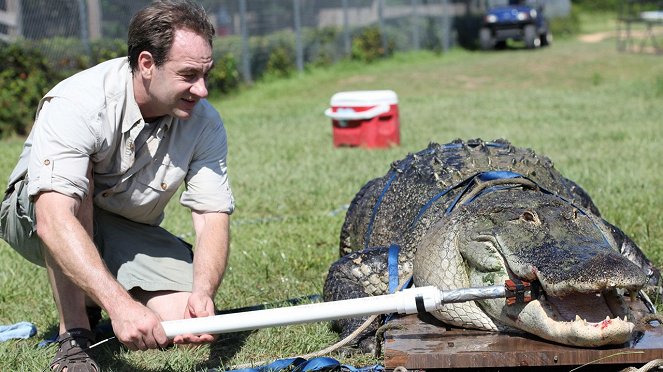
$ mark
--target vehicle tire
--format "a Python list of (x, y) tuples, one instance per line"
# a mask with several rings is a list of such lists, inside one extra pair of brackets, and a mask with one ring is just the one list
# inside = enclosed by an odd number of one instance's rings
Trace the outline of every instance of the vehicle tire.
[(541, 46), (541, 40), (539, 36), (536, 31), (535, 25), (526, 25), (524, 28), (524, 38), (525, 46), (530, 49), (536, 48)]
[(507, 47), (507, 41), (505, 40), (499, 40), (501, 41), (496, 41), (495, 45), (495, 49), (500, 50), (506, 49)]
[(490, 29), (485, 27), (480, 29), (479, 38), (481, 50), (490, 50), (494, 48), (495, 46), (495, 40)]
[(546, 32), (540, 35), (541, 45), (542, 46), (548, 46), (552, 44), (553, 36), (551, 31), (550, 30), (546, 30)]

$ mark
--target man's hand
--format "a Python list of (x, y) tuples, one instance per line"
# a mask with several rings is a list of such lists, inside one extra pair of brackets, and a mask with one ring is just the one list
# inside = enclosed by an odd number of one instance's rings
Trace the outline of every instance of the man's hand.
[(119, 341), (125, 345), (131, 350), (145, 350), (165, 347), (170, 343), (162, 326), (160, 317), (152, 311), (138, 302), (133, 301), (129, 304), (118, 311), (111, 318), (114, 332)]
[[(211, 316), (215, 316), (215, 307), (212, 299), (207, 295), (196, 293), (192, 293), (189, 298), (185, 309), (184, 318), (186, 319)], [(214, 341), (216, 337), (209, 334), (199, 335), (187, 334), (185, 335), (178, 335), (173, 339), (173, 343), (178, 344), (196, 344), (209, 343)]]

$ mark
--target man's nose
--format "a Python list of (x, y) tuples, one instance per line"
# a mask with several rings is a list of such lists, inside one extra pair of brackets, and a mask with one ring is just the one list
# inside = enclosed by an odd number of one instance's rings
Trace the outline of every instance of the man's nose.
[(202, 98), (206, 98), (208, 94), (208, 92), (205, 79), (201, 77), (193, 84), (190, 90), (191, 93), (198, 97)]

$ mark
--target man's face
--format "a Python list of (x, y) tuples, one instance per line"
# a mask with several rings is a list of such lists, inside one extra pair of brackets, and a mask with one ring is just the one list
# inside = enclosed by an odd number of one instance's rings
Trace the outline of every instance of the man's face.
[(166, 115), (170, 115), (182, 119), (190, 118), (193, 108), (199, 100), (207, 97), (206, 79), (209, 71), (213, 67), (212, 50), (206, 39), (191, 31), (185, 29), (175, 30), (173, 43), (166, 62), (159, 67), (153, 67), (153, 73), (149, 83), (148, 91), (150, 104), (143, 111), (143, 115), (146, 119)]

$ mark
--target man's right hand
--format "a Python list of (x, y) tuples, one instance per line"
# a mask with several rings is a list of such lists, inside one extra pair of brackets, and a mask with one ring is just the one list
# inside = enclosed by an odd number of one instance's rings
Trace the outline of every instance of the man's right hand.
[(170, 342), (161, 324), (161, 320), (158, 315), (148, 308), (138, 302), (134, 301), (127, 306), (115, 310), (111, 316), (111, 320), (114, 332), (119, 341), (131, 350), (144, 350), (167, 347)]

